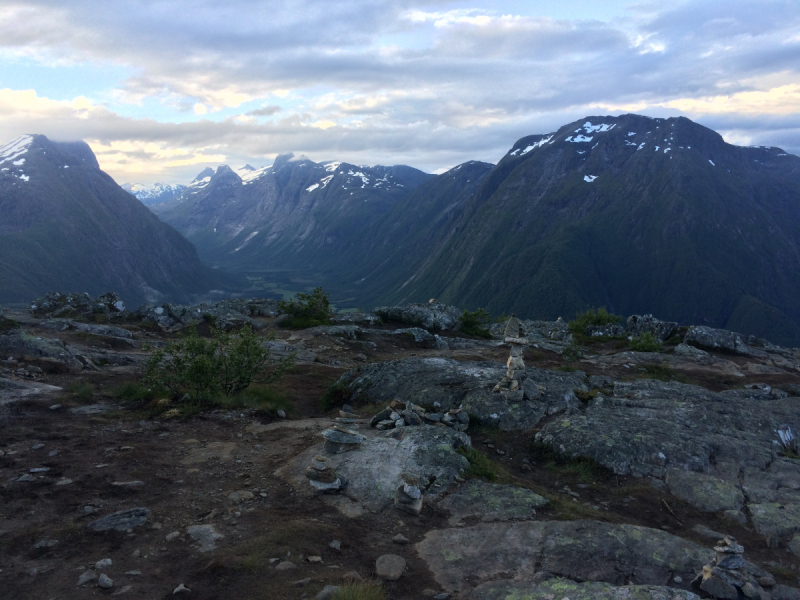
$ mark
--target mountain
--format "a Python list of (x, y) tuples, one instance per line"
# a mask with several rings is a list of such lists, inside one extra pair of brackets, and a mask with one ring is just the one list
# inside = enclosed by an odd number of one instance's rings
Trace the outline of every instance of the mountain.
[[(349, 281), (377, 277), (365, 299), (393, 303), (437, 297), (441, 301), (540, 318), (570, 317), (589, 307), (605, 306), (621, 314), (651, 313), (680, 322), (703, 324), (759, 335), (778, 343), (800, 346), (800, 159), (777, 148), (732, 146), (715, 132), (685, 118), (655, 119), (634, 115), (615, 117), (586, 117), (549, 134), (524, 137), (515, 144), (497, 166), (486, 172), (473, 193), (457, 184), (459, 176), (452, 171), (423, 184), (387, 215), (385, 226), (399, 227), (424, 237), (424, 252), (416, 239), (394, 244), (392, 257), (383, 256), (388, 269), (354, 270)], [(407, 215), (433, 197), (448, 177), (455, 189), (441, 201), (438, 216), (416, 219)]]
[(151, 205), (169, 201), (181, 193), (187, 187), (179, 184), (174, 186), (167, 184), (156, 183), (152, 185), (146, 185), (135, 183), (126, 183), (121, 185), (123, 189), (138, 198), (144, 205)]
[(150, 207), (162, 220), (174, 226), (198, 247), (201, 257), (217, 264), (247, 269), (273, 268), (319, 274), (339, 269), (342, 264), (360, 261), (371, 249), (374, 229), (395, 203), (432, 176), (407, 166), (375, 167), (358, 166), (339, 162), (316, 163), (304, 157), (287, 154), (278, 156), (272, 166), (256, 169), (248, 165), (235, 171), (226, 165), (204, 169), (174, 201)]
[(40, 135), (24, 135), (0, 148), (0, 302), (26, 302), (49, 290), (98, 294), (110, 291), (117, 291), (130, 307), (145, 301), (189, 301), (193, 294), (240, 284), (238, 280), (203, 265), (198, 258), (195, 248), (173, 228), (161, 222), (150, 211), (103, 172), (89, 146), (82, 142), (56, 143)]

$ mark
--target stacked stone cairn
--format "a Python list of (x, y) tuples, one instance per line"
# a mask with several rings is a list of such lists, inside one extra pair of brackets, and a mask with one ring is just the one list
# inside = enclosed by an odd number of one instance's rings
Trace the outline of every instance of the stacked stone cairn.
[(309, 480), (311, 487), (318, 492), (335, 492), (345, 487), (345, 483), (333, 468), (330, 463), (329, 459), (323, 456), (318, 455), (313, 458), (311, 465), (305, 470), (305, 475)]
[[(370, 425), (380, 430), (424, 425), (447, 426), (459, 431), (466, 431), (469, 423), (468, 413), (461, 407), (451, 409), (445, 412), (429, 411), (423, 407), (410, 402), (404, 402), (396, 399), (391, 401), (388, 407), (376, 414), (370, 421)], [(438, 410), (438, 403), (434, 403), (434, 408)]]
[[(734, 538), (727, 537), (717, 542), (718, 545), (714, 548), (716, 555), (711, 562), (704, 566), (702, 571), (692, 583), (696, 587), (717, 599), (736, 600), (743, 597), (755, 599), (764, 598), (765, 593), (758, 580), (753, 579), (745, 568), (746, 563), (743, 558), (744, 549)], [(767, 581), (762, 577), (763, 583), (775, 583), (772, 581)]]
[(510, 346), (510, 353), (507, 363), (507, 373), (495, 387), (493, 391), (502, 395), (509, 401), (519, 401), (523, 399), (533, 399), (543, 394), (536, 384), (526, 376), (526, 369), (523, 357), (524, 350), (529, 341), (524, 336), (521, 322), (513, 315), (509, 320), (504, 333), (504, 342)]
[(355, 413), (353, 408), (351, 405), (345, 404), (339, 412), (339, 416), (335, 419), (337, 423), (342, 424), (343, 426), (355, 428), (357, 426), (358, 421), (361, 417)]
[(397, 488), (394, 503), (395, 507), (405, 512), (416, 516), (420, 514), (423, 502), (423, 495), (420, 489), (415, 482), (410, 482), (407, 480)]

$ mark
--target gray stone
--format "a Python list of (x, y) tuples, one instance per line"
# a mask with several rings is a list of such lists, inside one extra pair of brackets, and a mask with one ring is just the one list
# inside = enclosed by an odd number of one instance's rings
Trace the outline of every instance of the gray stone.
[(751, 347), (746, 343), (741, 335), (730, 331), (703, 326), (691, 326), (684, 337), (684, 343), (691, 344), (702, 348), (718, 350), (723, 350), (735, 354), (746, 356), (766, 356), (766, 352)]
[(615, 585), (624, 585), (632, 579), (644, 585), (661, 585), (676, 575), (689, 582), (714, 556), (714, 552), (662, 531), (644, 527), (588, 521), (527, 521), (511, 523), (484, 523), (469, 527), (429, 531), (416, 546), (418, 554), (427, 564), (439, 585), (444, 589), (464, 592), (474, 585), (494, 579), (513, 571), (516, 581), (531, 581), (537, 571), (548, 571), (555, 576), (584, 581), (602, 581)]
[(661, 586), (639, 585), (616, 586), (602, 582), (587, 582), (579, 583), (566, 579), (554, 578), (537, 583), (502, 580), (485, 583), (475, 588), (469, 596), (470, 600), (534, 600), (549, 598), (558, 600), (565, 598), (572, 600), (699, 600), (699, 596), (687, 591)]
[(664, 321), (657, 319), (650, 314), (644, 315), (633, 315), (628, 318), (626, 324), (626, 333), (630, 335), (639, 336), (645, 333), (651, 333), (659, 340), (663, 342), (670, 338), (677, 330), (677, 322), (672, 322)]
[(716, 512), (726, 510), (733, 510), (738, 511), (744, 503), (744, 496), (739, 486), (727, 481), (722, 480), (707, 474), (675, 469), (668, 469), (666, 480), (670, 493), (704, 512)]
[(98, 579), (98, 586), (103, 589), (109, 589), (113, 587), (113, 580), (105, 574), (101, 573)]
[(54, 547), (59, 544), (58, 540), (50, 539), (47, 539), (37, 542), (34, 546), (35, 549), (50, 548)]
[(759, 534), (772, 537), (786, 537), (800, 530), (800, 504), (762, 503), (764, 504), (749, 504), (748, 507), (753, 525)]
[(460, 317), (462, 313), (458, 308), (436, 303), (431, 304), (409, 304), (404, 306), (374, 308), (373, 312), (386, 322), (398, 322), (436, 331), (441, 330), (456, 329), (460, 328)]
[(186, 532), (192, 539), (200, 544), (199, 552), (208, 552), (216, 549), (216, 542), (225, 536), (217, 532), (213, 525), (207, 524), (209, 525), (192, 525), (187, 527)]
[(298, 568), (297, 567), (297, 566), (294, 562), (288, 561), (282, 561), (274, 568), (279, 571), (284, 571), (294, 569)]
[(404, 558), (398, 555), (392, 554), (387, 554), (380, 557), (376, 560), (376, 574), (379, 578), (390, 581), (394, 581), (400, 578), (404, 573), (406, 566), (406, 562)]
[(461, 521), (466, 517), (473, 516), (479, 517), (484, 522), (534, 519), (536, 508), (542, 508), (548, 504), (548, 500), (527, 489), (511, 485), (504, 485), (487, 483), (473, 478), (457, 490), (438, 503), (439, 507), (449, 510), (451, 514), (449, 522), (452, 526)]
[(332, 600), (335, 594), (341, 590), (340, 586), (331, 585), (327, 585), (315, 596), (315, 600)]
[(76, 585), (79, 587), (91, 582), (97, 579), (97, 574), (92, 570), (86, 570), (79, 578)]
[(109, 558), (105, 558), (96, 562), (95, 567), (95, 569), (100, 570), (105, 569), (109, 567), (113, 564), (112, 560)]
[(712, 576), (702, 580), (700, 584), (700, 589), (721, 600), (738, 600), (738, 593), (735, 587), (717, 577)]
[(392, 538), (392, 542), (402, 545), (408, 544), (409, 543), (409, 539), (404, 536), (403, 534), (399, 533)]
[(412, 497), (405, 493), (404, 488), (406, 486), (401, 485), (396, 491), (394, 504), (396, 508), (412, 515), (416, 516), (420, 514), (423, 503), (423, 498), (421, 494), (416, 498)]
[(692, 527), (692, 531), (705, 538), (709, 540), (716, 541), (722, 539), (724, 536), (724, 534), (719, 533), (701, 524), (698, 524)]
[(172, 595), (190, 593), (191, 591), (190, 589), (186, 587), (183, 583), (180, 583), (173, 591)]
[(139, 526), (145, 523), (150, 511), (146, 508), (134, 508), (113, 513), (88, 524), (89, 528), (95, 531), (101, 531), (112, 530), (125, 531)]
[(787, 549), (796, 556), (800, 558), (800, 535), (794, 535), (787, 545)]
[(336, 444), (347, 445), (358, 445), (364, 442), (365, 436), (352, 432), (345, 432), (334, 429), (329, 429), (322, 432), (322, 436), (328, 441)]

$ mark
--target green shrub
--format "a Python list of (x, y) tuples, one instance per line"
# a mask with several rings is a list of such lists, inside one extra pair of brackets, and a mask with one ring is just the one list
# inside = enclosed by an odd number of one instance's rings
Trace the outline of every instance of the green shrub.
[(292, 411), (294, 407), (287, 394), (276, 390), (274, 388), (260, 384), (252, 384), (246, 389), (231, 397), (227, 396), (219, 399), (214, 403), (221, 408), (226, 409), (250, 409), (271, 414), (275, 413), (279, 410), (283, 410), (288, 413)]
[(603, 307), (596, 310), (590, 309), (579, 315), (573, 320), (568, 323), (569, 330), (573, 333), (583, 335), (589, 326), (601, 326), (620, 323), (624, 317), (610, 313)]
[(329, 386), (320, 401), (321, 408), (326, 411), (336, 407), (340, 407), (348, 401), (352, 395), (352, 391), (346, 383), (342, 382), (336, 382)]
[(582, 351), (573, 341), (564, 348), (562, 354), (562, 358), (567, 362), (573, 362), (579, 360), (583, 355)]
[(269, 362), (269, 350), (248, 325), (234, 334), (212, 329), (212, 338), (199, 337), (195, 328), (179, 340), (170, 342), (166, 347), (153, 351), (147, 363), (143, 384), (157, 388), (166, 388), (176, 393), (184, 391), (190, 392), (196, 399), (207, 398), (220, 394), (232, 396), (245, 389), (257, 378), (264, 383), (276, 379), (293, 361), (293, 356), (281, 360), (268, 378), (261, 375)]
[(290, 317), (282, 322), (283, 326), (294, 329), (302, 329), (317, 326), (330, 324), (330, 303), (327, 295), (321, 287), (317, 287), (311, 294), (298, 293), (295, 299), (279, 302), (279, 310)]
[(641, 352), (660, 352), (662, 348), (662, 342), (656, 338), (652, 332), (646, 332), (639, 336), (633, 337), (629, 342), (629, 346), (630, 350)]
[(93, 399), (95, 388), (91, 383), (85, 383), (76, 382), (68, 384), (65, 388), (66, 391), (76, 398), (85, 401), (90, 401)]
[(461, 325), (460, 330), (464, 333), (480, 337), (490, 338), (491, 334), (487, 327), (491, 322), (491, 315), (480, 307), (477, 311), (471, 312), (464, 310), (462, 314), (459, 318)]
[(332, 597), (332, 600), (386, 600), (386, 595), (380, 584), (368, 582), (345, 583)]

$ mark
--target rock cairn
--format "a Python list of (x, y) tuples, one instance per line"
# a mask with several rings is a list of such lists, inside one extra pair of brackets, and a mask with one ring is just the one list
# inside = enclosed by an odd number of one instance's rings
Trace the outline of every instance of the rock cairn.
[(450, 427), (458, 431), (466, 431), (469, 423), (469, 417), (466, 411), (461, 407), (451, 409), (445, 412), (429, 411), (423, 407), (410, 402), (403, 402), (399, 400), (392, 400), (389, 406), (374, 416), (370, 421), (370, 425), (380, 430), (384, 430), (409, 426), (419, 426), (424, 424)]
[(510, 353), (507, 363), (507, 373), (495, 387), (493, 391), (501, 394), (511, 401), (534, 398), (542, 394), (535, 382), (527, 379), (525, 364), (523, 358), (524, 349), (528, 342), (524, 335), (520, 321), (513, 315), (509, 320), (504, 333), (504, 342), (510, 345)]
[(339, 412), (339, 416), (335, 419), (337, 423), (339, 423), (346, 427), (357, 427), (358, 420), (362, 417), (355, 413), (353, 408), (351, 405), (345, 404)]
[(309, 480), (311, 487), (318, 492), (334, 492), (344, 488), (344, 483), (342, 479), (331, 465), (331, 461), (327, 458), (323, 456), (318, 455), (313, 458), (311, 465), (305, 470), (305, 475)]
[(423, 502), (423, 495), (419, 487), (412, 483), (405, 482), (397, 488), (394, 503), (395, 507), (405, 512), (416, 516), (420, 514)]
[(702, 573), (698, 575), (693, 582), (694, 586), (716, 598), (728, 600), (737, 600), (741, 597), (740, 592), (747, 598), (759, 599), (765, 591), (760, 587), (760, 582), (751, 577), (745, 568), (746, 563), (743, 558), (744, 549), (734, 538), (726, 537), (719, 541), (714, 549), (716, 554), (712, 561), (703, 567)]
[(321, 435), (325, 438), (324, 451), (331, 454), (337, 454), (360, 448), (366, 438), (362, 435), (358, 434), (355, 430), (344, 425), (337, 423), (333, 428), (323, 431)]

